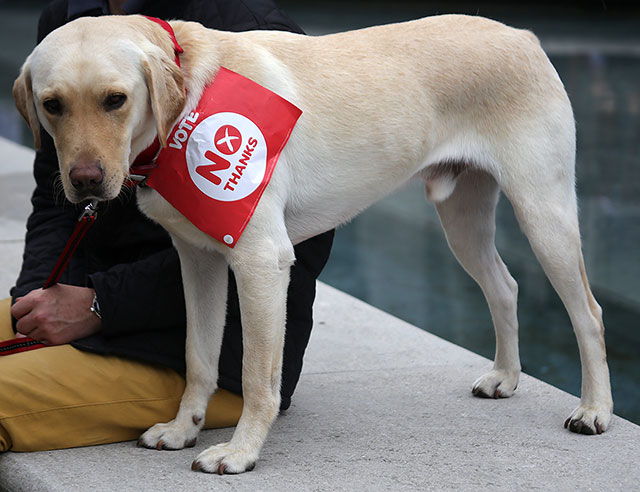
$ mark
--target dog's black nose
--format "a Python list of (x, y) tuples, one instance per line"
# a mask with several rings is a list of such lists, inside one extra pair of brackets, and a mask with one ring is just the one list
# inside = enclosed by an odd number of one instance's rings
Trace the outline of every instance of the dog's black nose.
[(94, 162), (78, 162), (72, 166), (69, 175), (72, 186), (79, 191), (92, 191), (99, 187), (103, 180), (103, 173), (102, 168), (98, 162), (92, 161)]

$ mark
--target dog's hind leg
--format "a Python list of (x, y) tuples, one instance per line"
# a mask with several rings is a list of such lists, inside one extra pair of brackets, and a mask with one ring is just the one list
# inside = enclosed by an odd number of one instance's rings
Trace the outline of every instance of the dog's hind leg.
[(265, 198), (235, 248), (227, 256), (237, 282), (243, 331), (243, 366), (242, 370), (243, 412), (230, 442), (208, 448), (199, 455), (194, 462), (192, 468), (203, 472), (236, 474), (253, 469), (272, 423), (279, 412), (281, 377), (286, 309), (286, 298), (290, 268), (295, 259), (293, 247), (287, 235), (283, 220), (273, 220), (265, 211), (268, 207)]
[[(517, 284), (511, 276), (496, 250), (494, 241), (495, 231), (495, 211), (498, 199), (499, 188), (493, 177), (484, 171), (476, 170), (466, 165), (466, 170), (457, 176), (453, 192), (446, 200), (435, 203), (450, 247), (460, 264), (482, 289), (490, 309), (496, 334), (496, 350), (494, 364), (492, 370), (478, 379), (473, 385), (472, 390), (475, 395), (494, 398), (511, 396), (516, 388), (521, 370), (518, 349), (517, 292)], [(430, 184), (427, 178), (427, 191)]]
[[(560, 131), (556, 131), (553, 138), (536, 138), (529, 152), (518, 151), (519, 164), (504, 175), (503, 190), (512, 204), (518, 221), (543, 269), (567, 310), (577, 338), (582, 366), (581, 403), (564, 423), (571, 431), (586, 434), (603, 433), (609, 425), (613, 409), (608, 368), (606, 358), (602, 312), (591, 292), (586, 275), (581, 247), (574, 178), (574, 146), (563, 144)], [(520, 138), (520, 148), (527, 149), (527, 138)]]
[(143, 447), (174, 450), (194, 446), (199, 432), (204, 424), (207, 407), (211, 396), (217, 388), (218, 364), (225, 320), (228, 282), (228, 266), (222, 254), (209, 251), (203, 251), (179, 239), (174, 237), (174, 244), (179, 252), (185, 296), (187, 316), (186, 362), (187, 366), (186, 385), (176, 418), (170, 422), (156, 424), (144, 433), (138, 441), (138, 445)]

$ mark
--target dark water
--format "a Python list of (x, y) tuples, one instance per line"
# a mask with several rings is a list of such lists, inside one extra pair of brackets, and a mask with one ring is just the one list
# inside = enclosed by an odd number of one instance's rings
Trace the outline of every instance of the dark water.
[[(290, 13), (309, 33), (321, 33), (453, 11), (492, 16), (516, 26), (530, 28), (539, 34), (571, 97), (577, 121), (578, 139), (577, 171), (582, 233), (587, 270), (596, 296), (603, 309), (616, 413), (640, 424), (640, 372), (635, 368), (640, 350), (640, 132), (640, 19), (635, 11), (603, 16), (596, 11), (585, 13), (545, 3), (535, 9), (505, 4), (487, 8), (485, 3), (466, 2), (458, 9), (452, 3), (416, 2), (367, 4), (342, 2), (283, 2)], [(487, 357), (494, 357), (494, 337), (490, 316), (480, 289), (464, 272), (449, 251), (433, 207), (424, 200), (421, 187), (412, 185), (379, 203), (339, 230), (330, 262), (320, 278), (326, 282), (433, 333)], [(536, 261), (518, 227), (508, 202), (502, 199), (498, 211), (498, 248), (519, 286), (520, 349), (524, 371), (578, 396), (580, 389), (580, 368), (577, 346), (567, 314)], [(0, 2), (0, 113), (0, 135), (31, 146), (31, 138), (11, 101), (11, 87), (21, 63), (33, 47), (39, 6), (44, 2)]]

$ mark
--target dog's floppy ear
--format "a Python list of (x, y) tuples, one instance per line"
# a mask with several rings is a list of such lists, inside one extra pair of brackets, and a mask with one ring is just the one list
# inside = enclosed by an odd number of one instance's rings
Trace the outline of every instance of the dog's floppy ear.
[(33, 134), (35, 150), (40, 148), (40, 123), (37, 116), (35, 105), (33, 98), (31, 79), (29, 67), (25, 64), (22, 69), (21, 73), (14, 83), (13, 88), (13, 95), (17, 108), (28, 124)]
[(180, 115), (184, 107), (186, 99), (184, 87), (184, 79), (181, 71), (173, 59), (163, 54), (159, 57), (154, 53), (142, 61), (142, 65), (151, 101), (152, 110), (156, 121), (158, 137), (162, 147), (166, 147), (168, 135), (175, 121)]

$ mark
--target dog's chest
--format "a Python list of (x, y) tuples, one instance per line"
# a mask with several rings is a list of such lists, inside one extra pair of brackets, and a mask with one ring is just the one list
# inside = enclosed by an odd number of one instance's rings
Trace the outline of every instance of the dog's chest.
[(225, 251), (226, 247), (200, 230), (188, 220), (157, 192), (149, 187), (137, 189), (137, 201), (139, 209), (148, 217), (160, 225), (169, 232), (171, 236), (178, 237), (192, 245), (205, 250)]

